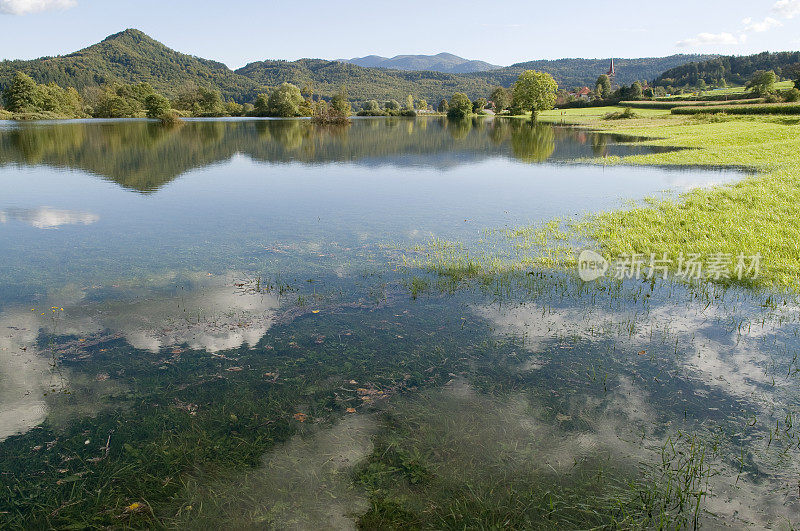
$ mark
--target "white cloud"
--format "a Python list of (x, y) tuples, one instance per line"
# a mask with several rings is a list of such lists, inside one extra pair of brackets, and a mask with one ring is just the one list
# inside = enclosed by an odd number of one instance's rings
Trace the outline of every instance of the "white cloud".
[(800, 15), (800, 0), (778, 0), (773, 6), (772, 11), (785, 18), (790, 19)]
[(710, 33), (699, 33), (696, 37), (683, 40), (677, 42), (676, 46), (683, 48), (705, 46), (728, 46), (740, 44), (740, 40), (736, 38), (733, 34), (726, 32), (716, 34)]
[(765, 32), (773, 28), (783, 26), (783, 23), (776, 19), (771, 17), (766, 17), (763, 21), (759, 22), (755, 22), (750, 18), (746, 18), (743, 22), (746, 26), (746, 31), (750, 31), (758, 33)]
[(21, 15), (57, 9), (67, 9), (73, 7), (77, 4), (76, 0), (0, 0), (0, 13), (15, 15)]

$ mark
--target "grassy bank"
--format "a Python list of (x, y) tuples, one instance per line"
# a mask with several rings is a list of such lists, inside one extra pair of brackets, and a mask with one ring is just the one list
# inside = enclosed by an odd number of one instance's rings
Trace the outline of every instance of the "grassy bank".
[[(591, 242), (609, 259), (634, 254), (662, 257), (666, 253), (673, 261), (673, 273), (680, 255), (699, 254), (704, 262), (714, 255), (729, 257), (729, 278), (711, 278), (719, 284), (739, 283), (753, 287), (800, 291), (800, 158), (800, 119), (792, 116), (766, 115), (727, 116), (679, 116), (662, 109), (636, 109), (632, 119), (607, 119), (623, 110), (620, 106), (544, 111), (539, 116), (540, 121), (581, 126), (612, 133), (648, 138), (648, 145), (680, 148), (664, 152), (626, 157), (604, 157), (603, 165), (624, 164), (675, 167), (710, 167), (739, 169), (746, 172), (737, 184), (698, 189), (683, 194), (649, 198), (628, 208), (591, 215), (577, 221), (554, 220), (543, 226), (513, 228), (487, 233), (486, 248), (479, 251), (468, 250), (456, 243), (437, 241), (422, 249), (421, 258), (409, 260), (410, 264), (423, 267), (457, 281), (470, 278), (525, 271), (532, 267), (575, 266), (576, 251)], [(752, 257), (760, 253), (760, 269), (757, 276), (745, 275), (738, 280), (735, 269), (738, 256)]]
[(735, 185), (695, 190), (674, 198), (650, 199), (642, 206), (592, 216), (577, 228), (597, 241), (604, 253), (611, 256), (627, 253), (699, 253), (762, 254), (761, 285), (800, 289), (800, 158), (800, 126), (796, 118), (773, 116), (726, 117), (722, 118), (671, 116), (664, 111), (637, 111), (638, 119), (614, 121), (601, 120), (600, 116), (614, 109), (598, 109), (549, 112), (541, 114), (541, 120), (575, 123), (614, 132), (654, 138), (648, 144), (689, 148), (677, 151), (606, 160), (605, 163), (674, 166), (704, 166), (749, 168), (753, 172)]

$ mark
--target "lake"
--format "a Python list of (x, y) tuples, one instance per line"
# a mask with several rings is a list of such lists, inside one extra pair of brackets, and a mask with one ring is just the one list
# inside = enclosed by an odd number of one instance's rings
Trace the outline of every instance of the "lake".
[(513, 120), (377, 119), (354, 119), (351, 126), (319, 126), (305, 120), (190, 120), (175, 129), (142, 120), (0, 123), (0, 482), (0, 520), (12, 527), (132, 527), (421, 528), (731, 525), (787, 527), (798, 518), (797, 354), (798, 306), (795, 297), (668, 280), (606, 279), (584, 284), (576, 272), (540, 267), (490, 278), (454, 278), (411, 259), (444, 242), (479, 254), (502, 231), (580, 217), (651, 197), (737, 181), (741, 172), (694, 168), (670, 169), (605, 165), (606, 158), (657, 151), (636, 139)]

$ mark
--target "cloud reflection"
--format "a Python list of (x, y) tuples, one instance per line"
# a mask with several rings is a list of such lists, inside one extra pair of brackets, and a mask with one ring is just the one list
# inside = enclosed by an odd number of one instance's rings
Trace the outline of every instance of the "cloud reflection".
[(56, 229), (64, 225), (89, 225), (99, 221), (99, 216), (91, 213), (76, 211), (55, 209), (47, 206), (37, 208), (33, 209), (10, 208), (0, 212), (0, 223), (5, 223), (10, 219), (18, 221), (40, 229)]
[(56, 371), (50, 359), (37, 349), (37, 341), (41, 333), (83, 337), (104, 333), (119, 334), (135, 348), (157, 353), (162, 349), (180, 345), (212, 353), (256, 344), (272, 326), (279, 301), (271, 294), (236, 292), (229, 279), (211, 277), (188, 290), (156, 294), (149, 292), (143, 297), (91, 304), (78, 302), (54, 313), (49, 310), (43, 313), (26, 309), (10, 309), (0, 313), (0, 441), (12, 435), (25, 432), (55, 415), (63, 418), (63, 412), (50, 410), (67, 404), (44, 398), (50, 391), (63, 389), (72, 378), (66, 371)]

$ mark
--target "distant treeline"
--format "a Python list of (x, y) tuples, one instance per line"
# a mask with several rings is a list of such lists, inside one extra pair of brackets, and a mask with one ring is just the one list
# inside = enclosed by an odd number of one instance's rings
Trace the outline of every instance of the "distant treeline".
[(267, 116), (282, 117), (308, 116), (323, 122), (346, 121), (352, 112), (346, 93), (343, 89), (329, 101), (313, 98), (313, 91), (304, 96), (296, 86), (285, 83), (265, 94), (258, 94), (253, 104), (240, 104), (233, 100), (225, 100), (218, 90), (186, 85), (171, 99), (157, 92), (149, 83), (117, 84), (87, 88), (82, 96), (74, 87), (63, 88), (54, 83), (40, 84), (24, 73), (18, 72), (13, 80), (2, 93), (5, 110), (0, 110), (0, 118), (28, 119), (101, 118), (152, 118), (174, 123), (181, 117)]
[(655, 86), (682, 88), (686, 87), (697, 88), (703, 88), (710, 86), (743, 85), (759, 71), (773, 71), (780, 79), (796, 79), (800, 74), (800, 52), (784, 52), (774, 53), (764, 52), (755, 55), (747, 56), (723, 56), (700, 62), (694, 62), (675, 67), (664, 72), (654, 82)]

